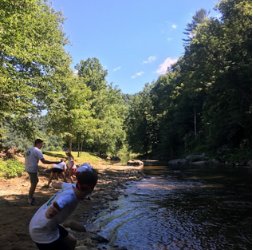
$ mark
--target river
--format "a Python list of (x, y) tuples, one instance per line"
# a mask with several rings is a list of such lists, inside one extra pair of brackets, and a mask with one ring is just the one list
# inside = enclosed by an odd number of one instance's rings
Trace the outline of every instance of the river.
[(192, 168), (185, 170), (173, 170), (163, 166), (145, 166), (144, 169), (145, 178), (139, 181), (127, 183), (126, 188), (118, 200), (112, 202), (110, 208), (100, 213), (97, 218), (93, 223), (100, 228), (99, 234), (109, 240), (109, 245), (116, 246), (129, 250), (175, 250), (179, 249), (214, 250), (252, 249), (251, 241), (252, 230), (251, 173), (249, 170), (227, 169), (220, 170), (212, 168), (207, 170)]

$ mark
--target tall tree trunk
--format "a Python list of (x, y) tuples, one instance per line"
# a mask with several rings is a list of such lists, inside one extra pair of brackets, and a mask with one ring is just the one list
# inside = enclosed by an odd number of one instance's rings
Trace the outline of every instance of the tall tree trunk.
[(78, 157), (80, 157), (80, 135), (81, 134), (77, 133), (77, 137), (78, 151)]
[(68, 149), (71, 153), (72, 149), (72, 139), (70, 139), (69, 142), (69, 149)]
[(196, 108), (194, 108), (194, 135), (196, 139), (197, 133), (197, 119)]

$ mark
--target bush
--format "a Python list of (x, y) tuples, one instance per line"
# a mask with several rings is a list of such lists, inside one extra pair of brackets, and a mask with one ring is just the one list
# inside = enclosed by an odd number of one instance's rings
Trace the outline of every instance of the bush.
[(15, 160), (9, 160), (3, 161), (5, 160), (0, 160), (0, 177), (12, 178), (14, 177), (21, 176), (24, 171), (24, 165), (21, 163)]

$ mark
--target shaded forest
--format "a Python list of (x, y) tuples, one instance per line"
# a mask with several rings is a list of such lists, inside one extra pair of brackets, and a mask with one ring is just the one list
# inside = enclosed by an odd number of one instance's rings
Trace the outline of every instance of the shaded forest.
[(82, 60), (75, 66), (75, 73), (71, 68), (71, 57), (63, 48), (68, 42), (63, 31), (63, 15), (52, 8), (46, 0), (26, 0), (18, 1), (1, 0), (0, 5), (0, 147), (4, 149), (14, 147), (23, 150), (30, 145), (35, 138), (40, 137), (45, 140), (47, 149), (52, 150), (65, 148), (92, 152), (101, 156), (117, 156), (121, 152), (136, 153), (145, 157), (160, 159), (170, 159), (190, 153), (201, 152), (216, 156), (225, 161), (246, 161), (251, 159), (252, 127), (251, 107), (252, 103), (252, 3), (248, 0), (221, 0), (217, 6), (219, 17), (209, 17), (208, 12), (203, 9), (197, 11), (185, 28), (184, 53), (178, 61), (154, 82), (147, 83), (142, 91), (133, 95), (126, 95), (119, 89), (106, 81), (107, 72), (101, 64), (98, 58), (90, 58)]

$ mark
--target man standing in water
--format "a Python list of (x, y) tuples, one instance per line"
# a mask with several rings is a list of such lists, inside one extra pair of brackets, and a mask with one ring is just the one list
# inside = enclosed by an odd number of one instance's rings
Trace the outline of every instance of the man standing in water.
[(59, 162), (45, 160), (43, 155), (41, 149), (43, 145), (43, 140), (39, 139), (35, 139), (34, 146), (28, 149), (25, 155), (25, 168), (29, 175), (30, 181), (30, 186), (28, 198), (28, 202), (31, 206), (35, 204), (35, 200), (33, 196), (38, 182), (39, 181), (38, 176), (38, 162), (40, 161), (45, 164), (58, 164)]

